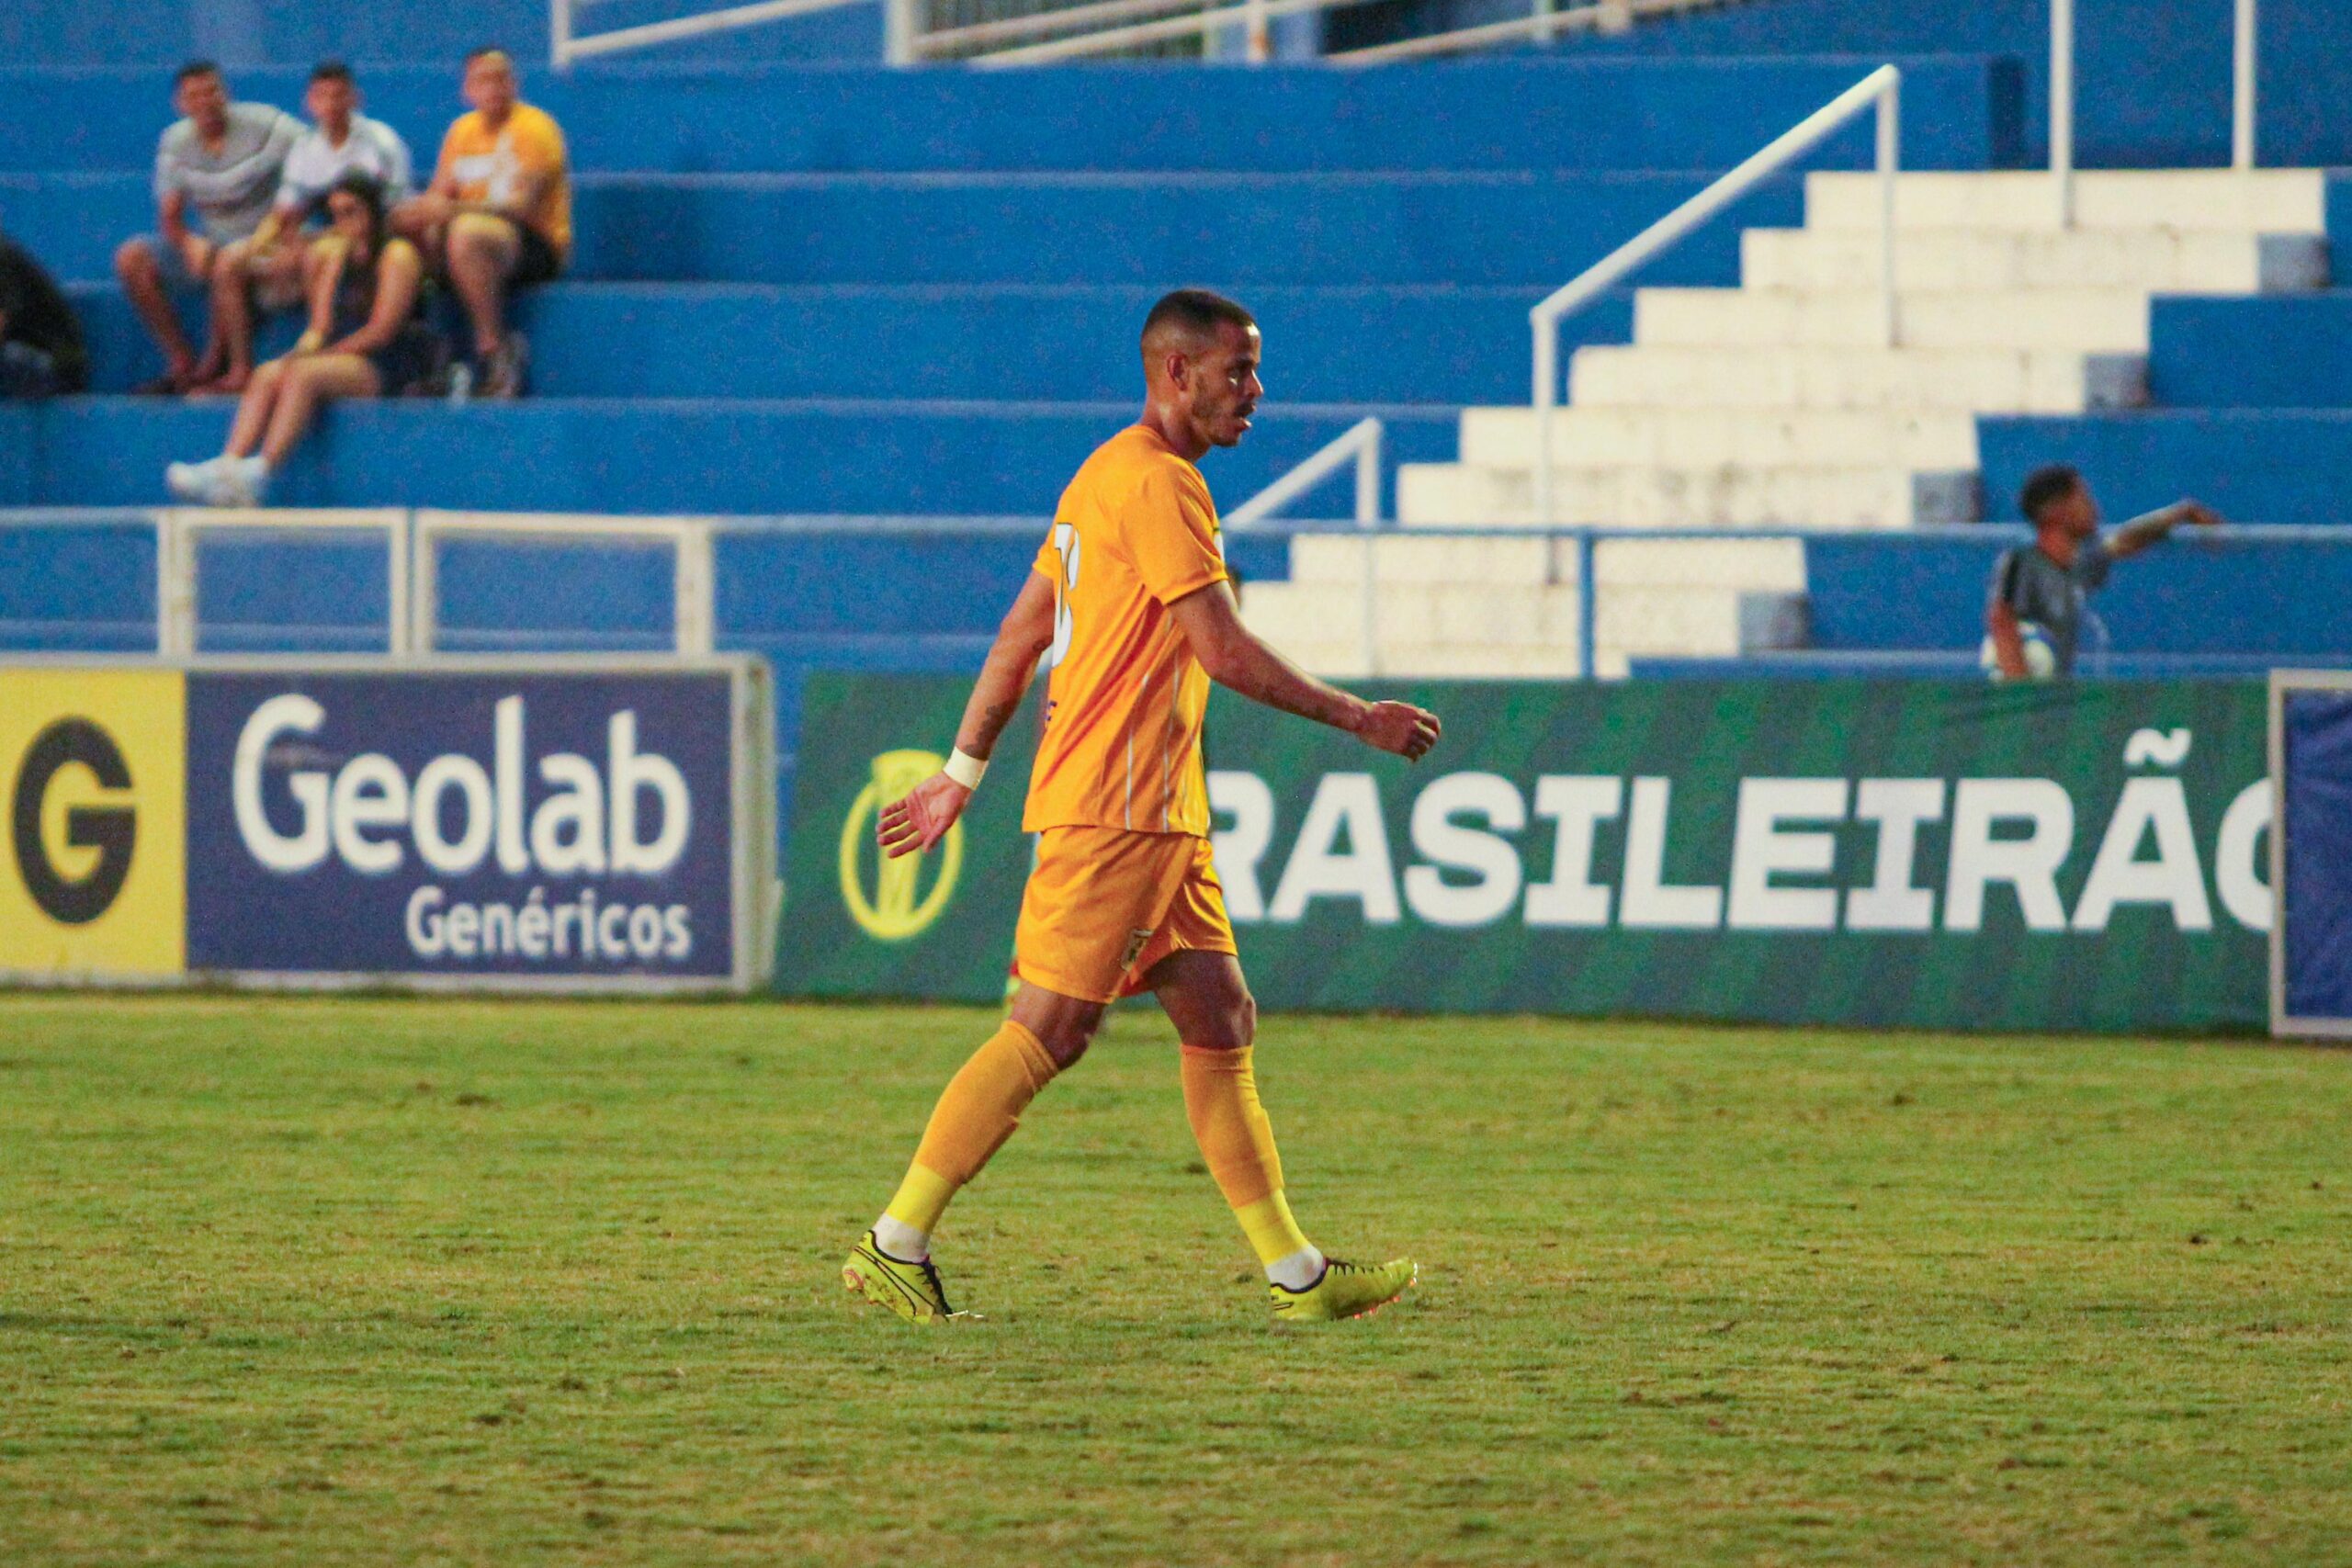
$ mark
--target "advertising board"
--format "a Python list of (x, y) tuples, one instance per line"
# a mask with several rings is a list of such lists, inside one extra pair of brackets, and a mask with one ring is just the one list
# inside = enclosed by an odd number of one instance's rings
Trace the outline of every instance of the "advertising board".
[(745, 989), (763, 977), (773, 852), (773, 724), (765, 666), (753, 660), (191, 660), (175, 667), (45, 663), (0, 666), (0, 795), (10, 806), (12, 830), (0, 852), (0, 976), (40, 983), (214, 980), (295, 987), (386, 983), (440, 987), (583, 990)]
[[(1267, 1007), (1674, 1017), (1812, 1025), (2118, 1032), (2260, 1029), (2270, 912), (2263, 686), (2256, 682), (2106, 682), (2004, 687), (1974, 682), (1389, 683), (1369, 692), (1430, 705), (1445, 719), (1444, 741), (1418, 767), (1374, 753), (1347, 737), (1217, 694), (1207, 732), (1216, 860), (1253, 989)], [(815, 677), (808, 686), (777, 987), (794, 994), (989, 999), (1001, 994), (1030, 844), (1017, 830), (1028, 733), (1018, 728), (956, 840), (922, 862), (878, 863), (870, 842), (873, 813), (951, 744), (967, 682), (899, 677)]]

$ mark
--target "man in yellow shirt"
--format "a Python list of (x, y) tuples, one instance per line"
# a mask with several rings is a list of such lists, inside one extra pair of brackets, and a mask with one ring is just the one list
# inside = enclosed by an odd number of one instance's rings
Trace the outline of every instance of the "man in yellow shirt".
[(472, 108), (454, 121), (444, 139), (435, 176), (426, 191), (395, 210), (392, 223), (438, 262), (470, 318), (481, 378), (476, 390), (487, 397), (512, 397), (523, 390), (528, 348), (521, 333), (503, 325), (504, 300), (510, 289), (552, 280), (568, 265), (571, 245), (571, 192), (564, 138), (551, 116), (520, 100), (516, 67), (503, 50), (485, 47), (466, 59), (462, 92)]
[(845, 1286), (917, 1323), (955, 1316), (930, 1256), (930, 1237), (952, 1198), (1009, 1136), (1033, 1096), (1082, 1055), (1112, 1000), (1149, 989), (1177, 1028), (1186, 1110), (1208, 1167), (1265, 1269), (1277, 1318), (1316, 1322), (1359, 1315), (1396, 1298), (1418, 1273), (1408, 1258), (1368, 1267), (1329, 1258), (1307, 1240), (1291, 1213), (1252, 1066), (1256, 1009), (1243, 976), (1211, 853), (1201, 736), (1211, 680), (1275, 708), (1347, 730), (1374, 748), (1417, 761), (1439, 738), (1436, 716), (1401, 702), (1368, 703), (1302, 672), (1242, 626), (1223, 557), (1215, 507), (1195, 462), (1211, 447), (1238, 443), (1261, 396), (1259, 328), (1242, 306), (1204, 290), (1181, 289), (1158, 302), (1141, 333), (1148, 400), (1140, 421), (1098, 447), (1066, 490), (1035, 569), (1004, 621), (967, 705), (949, 764), (880, 815), (879, 842), (891, 857), (932, 849), (961, 815), (1043, 657), (1052, 671), (1023, 827), (1041, 837), (1015, 937), (1017, 988), (1006, 1021), (948, 1085), (896, 1197), (842, 1265)]

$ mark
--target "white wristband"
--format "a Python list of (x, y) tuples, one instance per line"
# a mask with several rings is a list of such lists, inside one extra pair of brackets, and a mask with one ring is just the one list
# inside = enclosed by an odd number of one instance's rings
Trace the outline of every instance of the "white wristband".
[(973, 757), (957, 747), (941, 770), (953, 781), (969, 791), (977, 790), (988, 768), (987, 761)]

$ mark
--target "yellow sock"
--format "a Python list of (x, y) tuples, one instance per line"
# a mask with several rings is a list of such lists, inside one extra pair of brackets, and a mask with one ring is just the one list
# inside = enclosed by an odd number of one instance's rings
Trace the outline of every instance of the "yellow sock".
[(1283, 1191), (1280, 1162), (1270, 1123), (1256, 1089), (1251, 1049), (1221, 1050), (1187, 1046), (1182, 1047), (1182, 1075), (1188, 1116), (1212, 1177), (1234, 1211), (1261, 1264), (1270, 1265), (1313, 1249), (1291, 1213)]
[(973, 1055), (949, 1083), (936, 1105), (907, 1176), (886, 1211), (886, 1216), (926, 1236), (933, 1231), (956, 1191), (975, 1176), (1017, 1127), (1019, 1114), (1059, 1069), (1035, 1035), (1024, 1026), (1009, 1020)]

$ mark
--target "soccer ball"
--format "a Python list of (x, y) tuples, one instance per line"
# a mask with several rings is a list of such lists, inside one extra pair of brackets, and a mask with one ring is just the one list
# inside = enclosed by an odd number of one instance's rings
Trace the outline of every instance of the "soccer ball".
[[(2029, 680), (2040, 681), (2051, 679), (2055, 674), (2057, 662), (2054, 646), (2046, 628), (2038, 623), (2025, 622), (2019, 625), (2019, 636)], [(1980, 664), (1993, 682), (2007, 680), (2000, 667), (1994, 639), (1988, 636), (1980, 648)]]

